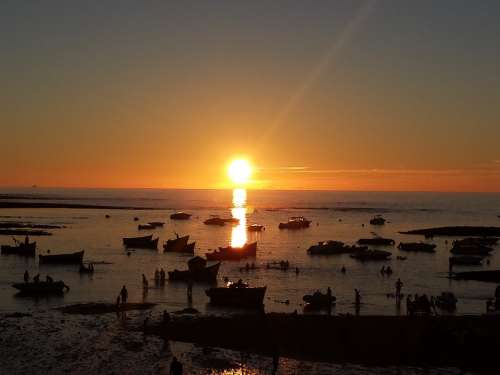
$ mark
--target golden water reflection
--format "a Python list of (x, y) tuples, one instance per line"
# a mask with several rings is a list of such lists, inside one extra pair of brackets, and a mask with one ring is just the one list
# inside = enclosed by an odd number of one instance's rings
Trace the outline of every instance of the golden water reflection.
[(237, 188), (233, 190), (233, 195), (232, 200), (233, 208), (231, 209), (232, 217), (239, 219), (239, 225), (232, 227), (231, 242), (231, 247), (240, 247), (244, 245), (247, 241), (247, 233), (246, 216), (247, 210), (246, 206), (247, 198), (247, 193), (246, 189), (241, 188)]

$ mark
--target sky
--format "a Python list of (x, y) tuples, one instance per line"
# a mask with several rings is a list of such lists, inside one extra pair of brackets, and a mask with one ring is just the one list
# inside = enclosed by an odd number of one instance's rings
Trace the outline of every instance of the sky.
[(500, 191), (500, 2), (371, 0), (319, 1), (117, 1), (4, 1), (0, 5), (0, 128), (0, 186), (203, 188), (227, 188), (231, 184), (226, 175), (227, 164), (234, 158), (246, 157), (255, 168), (249, 188), (408, 191)]

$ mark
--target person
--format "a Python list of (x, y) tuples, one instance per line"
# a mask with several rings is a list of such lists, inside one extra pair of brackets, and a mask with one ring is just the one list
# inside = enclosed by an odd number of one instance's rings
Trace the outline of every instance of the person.
[(176, 357), (173, 357), (170, 367), (170, 370), (169, 375), (183, 375), (183, 367), (182, 363), (178, 361)]
[(385, 271), (385, 272), (387, 275), (391, 275), (393, 272), (391, 267), (389, 266), (388, 265)]
[(27, 235), (25, 238), (24, 245), (27, 246), (29, 245), (29, 238)]
[(279, 355), (277, 351), (276, 349), (273, 355), (273, 367), (272, 374), (277, 374), (277, 373), (279, 366)]
[(192, 296), (193, 282), (190, 277), (190, 279), (188, 281), (187, 294), (188, 304), (191, 304), (192, 302)]
[(385, 273), (385, 266), (382, 266), (381, 270), (380, 271), (380, 272), (383, 276)]
[(163, 319), (162, 321), (164, 325), (168, 325), (170, 321), (170, 316), (168, 312), (166, 311), (168, 310), (164, 310), (163, 313)]
[(163, 285), (165, 284), (165, 272), (163, 268), (161, 268), (159, 274), (160, 272), (160, 284)]
[(146, 290), (148, 289), (148, 281), (146, 277), (145, 278), (145, 274), (142, 274), (142, 279), (143, 289)]
[(407, 295), (406, 301), (406, 305), (407, 315), (413, 315), (413, 304), (411, 299), (411, 295)]
[(36, 284), (37, 283), (40, 281), (40, 274), (36, 274), (38, 275), (34, 276), (33, 280)]
[(299, 274), (300, 271), (298, 267), (295, 268), (295, 273), (298, 274)]
[(399, 301), (401, 297), (401, 289), (403, 285), (403, 284), (399, 277), (396, 283), (395, 282), (396, 292), (396, 297), (397, 301)]
[(116, 308), (118, 309), (120, 306), (120, 295), (118, 295), (116, 301)]
[(358, 308), (361, 304), (361, 295), (359, 290), (358, 289), (354, 289), (355, 293), (355, 304)]
[(249, 263), (246, 263), (245, 268), (246, 271), (249, 271), (250, 267)]
[(24, 282), (27, 283), (29, 282), (29, 274), (27, 270), (26, 270), (24, 274)]
[(125, 285), (124, 284), (120, 292), (121, 298), (122, 305), (127, 303), (128, 296), (128, 292)]
[(160, 282), (160, 271), (157, 269), (155, 269), (154, 276), (155, 283), (157, 286)]
[(341, 271), (341, 273), (345, 274), (346, 273), (346, 269), (345, 266), (342, 266)]
[(46, 275), (46, 282), (51, 283), (53, 282), (53, 278), (48, 275)]

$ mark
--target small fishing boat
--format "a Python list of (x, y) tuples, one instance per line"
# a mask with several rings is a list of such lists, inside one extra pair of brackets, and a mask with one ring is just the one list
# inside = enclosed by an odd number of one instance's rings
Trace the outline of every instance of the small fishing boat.
[(301, 229), (309, 227), (312, 221), (308, 220), (305, 218), (301, 216), (297, 217), (293, 217), (289, 218), (288, 222), (279, 224), (279, 229)]
[(458, 280), (470, 280), (487, 282), (491, 282), (500, 283), (500, 270), (488, 270), (484, 271), (472, 271), (453, 273), (450, 278)]
[(469, 245), (476, 245), (491, 246), (496, 245), (498, 241), (498, 237), (468, 237), (470, 238), (466, 238), (459, 240), (454, 241), (453, 244), (454, 246)]
[(188, 220), (190, 219), (192, 215), (181, 211), (182, 212), (177, 212), (170, 215), (170, 219), (175, 220)]
[(206, 260), (200, 257), (194, 257), (188, 261), (188, 270), (180, 271), (176, 269), (174, 271), (168, 272), (169, 280), (172, 281), (184, 281), (205, 282), (207, 283), (216, 281), (218, 273), (220, 267), (220, 263), (217, 263), (211, 266), (206, 267)]
[(456, 256), (449, 257), (449, 261), (450, 265), (481, 265), (483, 260), (483, 257), (479, 256), (467, 255), (460, 255)]
[(371, 225), (384, 225), (386, 221), (387, 220), (380, 215), (377, 215), (371, 219), (370, 222)]
[(393, 246), (396, 242), (392, 239), (385, 238), (381, 237), (375, 237), (373, 238), (363, 238), (358, 240), (357, 243), (361, 245), (386, 246)]
[(138, 230), (152, 230), (156, 228), (154, 225), (147, 223), (149, 224), (139, 224), (138, 226)]
[(149, 222), (148, 224), (154, 227), (155, 228), (163, 227), (165, 223), (163, 222)]
[(220, 226), (224, 226), (226, 222), (225, 221), (225, 220), (219, 217), (212, 217), (204, 221), (204, 224), (207, 225)]
[(54, 281), (52, 282), (40, 282), (18, 283), (11, 284), (15, 289), (19, 290), (20, 294), (31, 295), (56, 294), (62, 294), (64, 290), (69, 290), (69, 287), (62, 281)]
[(317, 291), (312, 294), (303, 296), (303, 301), (305, 302), (312, 307), (317, 308), (322, 308), (329, 307), (334, 304), (336, 303), (336, 297), (328, 293), (323, 294), (319, 291)]
[(164, 252), (181, 252), (179, 253), (185, 252), (187, 245), (188, 245), (189, 235), (181, 237), (177, 236), (178, 237), (174, 239), (170, 239), (165, 242), (163, 246), (164, 250)]
[(420, 242), (410, 242), (408, 243), (400, 242), (398, 246), (398, 249), (402, 251), (421, 252), (431, 253), (435, 253), (436, 244), (431, 244)]
[(387, 251), (380, 250), (371, 249), (367, 250), (359, 251), (350, 255), (352, 259), (353, 258), (360, 261), (383, 261), (388, 260), (391, 256), (393, 254)]
[(363, 246), (364, 247), (356, 246), (349, 246), (344, 244), (343, 242), (339, 241), (329, 240), (331, 241), (322, 241), (317, 244), (310, 247), (307, 251), (308, 254), (313, 255), (334, 255), (356, 253), (354, 252), (360, 251), (367, 250), (367, 247)]
[(435, 300), (435, 305), (439, 308), (443, 310), (449, 311), (453, 311), (456, 310), (456, 305), (458, 300), (452, 292), (442, 292), (441, 295), (436, 297)]
[(239, 283), (229, 283), (227, 287), (216, 287), (207, 289), (205, 293), (210, 298), (210, 303), (214, 305), (229, 306), (253, 308), (262, 308), (264, 298), (267, 287), (249, 287), (247, 284), (238, 282)]
[(241, 247), (234, 247), (230, 246), (226, 247), (219, 247), (219, 249), (211, 253), (206, 253), (207, 260), (214, 260), (218, 261), (225, 260), (240, 260), (249, 257), (255, 257), (257, 248), (257, 242), (253, 242), (245, 245)]
[(72, 253), (56, 254), (39, 255), (39, 263), (42, 264), (81, 264), (83, 260), (84, 250)]
[(30, 242), (27, 236), (24, 242), (19, 242), (14, 238), (15, 246), (9, 245), (1, 245), (1, 254), (6, 254), (4, 255), (12, 254), (24, 256), (35, 256), (36, 248), (36, 242)]
[(460, 255), (480, 255), (487, 256), (494, 249), (483, 245), (478, 244), (474, 245), (454, 245), (454, 247), (449, 251), (453, 254)]
[(123, 244), (128, 248), (140, 248), (153, 249), (157, 249), (157, 245), (159, 240), (159, 238), (153, 239), (151, 234), (147, 236), (139, 237), (123, 238)]
[(247, 230), (250, 232), (260, 232), (266, 229), (265, 228), (263, 225), (256, 224), (252, 224), (247, 227)]

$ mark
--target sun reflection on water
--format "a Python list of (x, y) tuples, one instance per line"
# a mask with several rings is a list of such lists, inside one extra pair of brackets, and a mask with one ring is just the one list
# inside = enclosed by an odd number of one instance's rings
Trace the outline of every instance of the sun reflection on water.
[(233, 190), (233, 196), (232, 201), (233, 207), (231, 211), (233, 217), (239, 219), (239, 225), (232, 227), (231, 242), (231, 247), (240, 247), (244, 245), (247, 241), (246, 214), (247, 210), (246, 206), (247, 198), (247, 194), (246, 189), (242, 188), (237, 188)]

